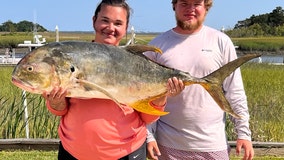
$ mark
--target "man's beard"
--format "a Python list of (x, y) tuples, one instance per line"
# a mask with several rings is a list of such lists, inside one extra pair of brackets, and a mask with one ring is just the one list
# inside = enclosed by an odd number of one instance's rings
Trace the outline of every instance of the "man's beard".
[(187, 21), (183, 21), (179, 20), (176, 16), (176, 20), (177, 26), (178, 26), (184, 30), (192, 31), (197, 29), (198, 28), (202, 25), (202, 22), (201, 21), (197, 21), (197, 23), (190, 23)]

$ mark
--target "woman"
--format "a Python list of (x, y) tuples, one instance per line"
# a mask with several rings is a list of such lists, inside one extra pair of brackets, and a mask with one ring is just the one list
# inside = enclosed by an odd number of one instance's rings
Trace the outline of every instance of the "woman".
[[(61, 117), (60, 124), (58, 129), (60, 140), (58, 159), (77, 159), (84, 160), (93, 159), (91, 160), (108, 159), (113, 160), (118, 159), (123, 160), (130, 159), (146, 159), (146, 146), (145, 142), (147, 133), (146, 129), (146, 125), (158, 119), (159, 117), (138, 112), (130, 107), (124, 105), (122, 110), (114, 101), (107, 99), (100, 99), (96, 98), (90, 99), (65, 98), (67, 91), (57, 86), (49, 95), (45, 93), (43, 95), (47, 102), (47, 107), (51, 113)], [(98, 6), (93, 17), (93, 26), (96, 33), (94, 42), (108, 44), (118, 46), (120, 41), (126, 34), (130, 13), (130, 9), (127, 3), (123, 0), (103, 0)], [(164, 110), (165, 98), (164, 96), (161, 101), (160, 99), (151, 103), (153, 107), (159, 110)]]

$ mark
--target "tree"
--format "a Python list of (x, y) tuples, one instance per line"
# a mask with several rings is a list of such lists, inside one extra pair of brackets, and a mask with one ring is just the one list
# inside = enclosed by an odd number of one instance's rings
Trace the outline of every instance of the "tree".
[(3, 31), (10, 32), (16, 32), (17, 30), (16, 24), (14, 23), (10, 20), (7, 21), (2, 24), (2, 27)]
[(270, 13), (269, 13), (258, 15), (252, 15), (251, 17), (244, 20), (238, 21), (233, 30), (229, 31), (226, 31), (227, 34), (232, 37), (238, 37), (259, 36), (283, 36), (284, 16), (284, 11), (281, 7), (277, 7)]
[(23, 21), (22, 21), (18, 23), (17, 24), (17, 31), (24, 32), (32, 32), (33, 30), (33, 26), (34, 26), (32, 22), (29, 22), (25, 20)]
[(257, 15), (252, 15), (251, 17), (244, 20), (238, 21), (236, 25), (235, 26), (235, 30), (236, 28), (249, 27), (253, 25), (258, 24), (261, 26), (264, 26), (268, 24), (271, 27), (275, 27), (280, 26), (284, 24), (284, 10), (281, 8), (283, 7), (277, 7), (270, 13), (263, 14), (256, 16)]
[(284, 24), (284, 9), (283, 11), (282, 7), (276, 7), (276, 9), (275, 9), (269, 14), (269, 18), (268, 23), (269, 24), (274, 27), (280, 26)]

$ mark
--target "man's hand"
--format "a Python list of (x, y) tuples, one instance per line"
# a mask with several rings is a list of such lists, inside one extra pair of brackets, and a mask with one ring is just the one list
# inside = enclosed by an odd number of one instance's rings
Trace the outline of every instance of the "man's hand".
[(158, 156), (162, 155), (161, 154), (160, 152), (156, 141), (152, 141), (148, 143), (147, 144), (147, 158), (151, 160), (158, 160)]
[(172, 97), (177, 95), (181, 93), (185, 87), (185, 85), (184, 85), (182, 80), (180, 80), (175, 77), (171, 78), (169, 78), (167, 84), (167, 94), (164, 96), (156, 99), (152, 101), (153, 104), (157, 106), (161, 106), (165, 105), (166, 101), (167, 101), (167, 97)]
[(167, 95), (170, 96), (175, 96), (181, 93), (185, 87), (183, 81), (178, 79), (175, 77), (168, 79), (167, 88), (168, 92)]
[(243, 160), (252, 160), (254, 156), (254, 150), (252, 144), (252, 142), (247, 140), (242, 139), (238, 139), (237, 141), (236, 148), (236, 154), (239, 155), (241, 151), (242, 147), (244, 149), (244, 153)]

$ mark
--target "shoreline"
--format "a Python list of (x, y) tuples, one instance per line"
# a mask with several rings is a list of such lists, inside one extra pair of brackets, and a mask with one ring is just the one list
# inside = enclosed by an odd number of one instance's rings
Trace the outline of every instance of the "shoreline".
[(274, 55), (277, 56), (281, 56), (283, 55), (284, 57), (284, 50), (278, 51), (244, 51), (236, 49), (237, 56), (238, 55), (242, 55), (255, 53), (258, 54), (270, 56)]

